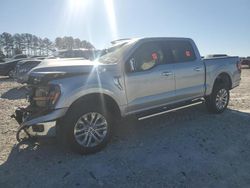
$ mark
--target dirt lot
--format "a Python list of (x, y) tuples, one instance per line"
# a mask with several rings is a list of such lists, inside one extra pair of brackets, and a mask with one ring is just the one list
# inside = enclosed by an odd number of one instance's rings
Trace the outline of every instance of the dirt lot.
[(0, 177), (0, 187), (100, 187), (221, 187), (250, 187), (250, 181), (250, 69), (243, 69), (241, 86), (232, 91), (229, 109), (221, 115), (208, 114), (205, 107), (201, 105), (142, 121), (127, 119), (117, 130), (110, 144), (102, 151), (94, 155), (82, 156), (60, 149), (54, 139), (44, 139), (36, 143), (18, 144), (14, 138), (18, 124), (10, 118), (16, 106), (25, 105), (25, 90), (19, 85), (12, 81), (5, 78), (0, 78)]

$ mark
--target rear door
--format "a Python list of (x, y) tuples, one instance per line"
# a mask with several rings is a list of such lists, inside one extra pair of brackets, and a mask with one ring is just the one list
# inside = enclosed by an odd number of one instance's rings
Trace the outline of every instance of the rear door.
[(186, 100), (204, 96), (205, 88), (205, 67), (203, 63), (200, 58), (196, 56), (194, 48), (190, 40), (175, 40), (177, 41), (172, 40), (174, 41), (169, 41), (167, 45), (170, 46), (170, 49), (173, 56), (174, 71), (175, 75), (176, 92), (176, 96), (175, 100), (177, 101), (182, 100)]
[(165, 104), (172, 100), (174, 98), (175, 90), (175, 85), (173, 69), (174, 64), (166, 64), (166, 60), (167, 58), (162, 47), (162, 42), (145, 42), (139, 46), (131, 56), (126, 64), (126, 69), (125, 78), (127, 99), (128, 103), (128, 107), (127, 111), (131, 113), (132, 112), (149, 109), (155, 107)]

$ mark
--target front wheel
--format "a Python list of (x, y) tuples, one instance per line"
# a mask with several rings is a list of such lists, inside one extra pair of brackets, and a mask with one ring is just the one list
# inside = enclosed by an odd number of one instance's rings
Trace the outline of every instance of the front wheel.
[(15, 72), (15, 70), (13, 69), (11, 70), (10, 70), (8, 74), (9, 78), (14, 78)]
[(215, 113), (221, 113), (227, 108), (229, 101), (230, 96), (228, 88), (222, 85), (217, 85), (213, 90), (213, 91), (211, 95), (206, 97), (205, 100), (207, 108), (210, 112)]
[(75, 152), (82, 154), (94, 153), (99, 151), (106, 146), (109, 140), (111, 135), (112, 125), (112, 121), (111, 117), (108, 112), (101, 110), (98, 106), (94, 107), (85, 105), (81, 106), (89, 109), (81, 110), (78, 108), (73, 109), (57, 126), (59, 126), (58, 129), (62, 129), (60, 134), (58, 135), (69, 148)]

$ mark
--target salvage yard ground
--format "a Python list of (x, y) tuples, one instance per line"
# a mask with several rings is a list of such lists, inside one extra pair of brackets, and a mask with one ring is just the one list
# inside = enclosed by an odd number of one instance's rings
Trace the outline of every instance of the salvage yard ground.
[(250, 187), (250, 69), (243, 69), (241, 85), (232, 91), (229, 109), (220, 115), (208, 114), (203, 104), (201, 105), (141, 121), (130, 118), (125, 120), (117, 129), (110, 144), (102, 151), (93, 155), (81, 156), (61, 149), (54, 139), (43, 139), (36, 143), (28, 143), (18, 144), (15, 137), (18, 124), (10, 116), (13, 112), (15, 107), (26, 104), (24, 87), (4, 77), (0, 77), (0, 187), (121, 187), (245, 187)]

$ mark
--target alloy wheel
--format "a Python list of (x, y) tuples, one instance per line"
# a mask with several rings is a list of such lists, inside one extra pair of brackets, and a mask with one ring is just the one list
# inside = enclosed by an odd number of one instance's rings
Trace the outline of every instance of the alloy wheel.
[(77, 143), (84, 147), (94, 147), (101, 143), (105, 138), (107, 134), (108, 126), (107, 120), (105, 118), (102, 114), (95, 112), (91, 112), (83, 115), (79, 118), (74, 127), (74, 136)]
[(228, 102), (228, 94), (227, 90), (223, 88), (224, 89), (219, 90), (216, 96), (216, 101), (215, 99), (216, 106), (218, 110), (221, 110), (225, 108)]

